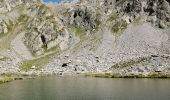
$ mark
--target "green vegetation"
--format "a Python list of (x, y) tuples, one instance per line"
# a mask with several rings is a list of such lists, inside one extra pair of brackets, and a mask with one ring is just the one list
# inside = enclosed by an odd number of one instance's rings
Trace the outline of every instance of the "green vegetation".
[(99, 27), (101, 23), (101, 21), (100, 20), (102, 15), (101, 14), (98, 10), (96, 13), (95, 25), (96, 23), (96, 27), (97, 31)]
[(96, 11), (96, 17), (101, 17), (101, 13), (98, 11)]
[(170, 73), (157, 72), (153, 72), (149, 74), (148, 77), (149, 78), (170, 78)]
[(0, 35), (1, 40), (0, 43), (0, 50), (7, 49), (11, 48), (10, 47), (10, 42), (12, 41), (10, 41), (12, 37), (12, 33), (14, 28), (14, 25), (8, 25), (8, 33), (3, 34), (2, 32)]
[(100, 21), (96, 19), (95, 22), (96, 26), (96, 30), (97, 32), (99, 28), (101, 24), (101, 22)]
[(0, 33), (0, 38), (7, 36), (11, 31), (12, 33), (13, 27), (14, 25), (12, 23), (12, 22), (8, 24), (7, 25), (8, 32), (6, 33)]
[(50, 55), (48, 55), (37, 59), (25, 61), (22, 62), (22, 64), (19, 68), (22, 70), (27, 71), (31, 70), (33, 67), (34, 65), (35, 69), (34, 67), (35, 70), (39, 70), (43, 64), (49, 63), (47, 62), (51, 59)]
[(126, 21), (118, 21), (120, 22), (116, 22), (111, 28), (111, 30), (113, 33), (117, 33), (122, 30), (126, 29), (128, 25)]
[(60, 47), (53, 47), (49, 49), (45, 48), (43, 49), (45, 49), (45, 53), (52, 52), (60, 53), (62, 51), (58, 48)]
[(149, 75), (138, 74), (138, 75), (133, 74), (129, 74), (123, 75), (119, 73), (87, 73), (83, 74), (84, 76), (89, 77), (94, 77), (109, 78), (170, 78), (170, 73), (156, 72), (152, 72), (154, 73), (150, 73)]
[(112, 13), (110, 17), (109, 16), (108, 21), (113, 21), (119, 18), (119, 17), (116, 13)]
[(20, 80), (25, 79), (23, 78), (27, 75), (21, 75), (13, 73), (4, 73), (6, 74), (1, 74), (0, 77), (0, 84), (13, 81), (16, 80)]
[(85, 73), (84, 76), (91, 77), (98, 77), (109, 78), (113, 78), (114, 76), (118, 76), (120, 74), (116, 74), (106, 73)]
[[(41, 55), (41, 57), (36, 59), (31, 60), (27, 60), (23, 61), (19, 68), (22, 70), (27, 71), (31, 70), (32, 69), (37, 70), (41, 69), (41, 66), (48, 63), (52, 58), (53, 55), (56, 54), (54, 55), (58, 55), (62, 52), (61, 51), (59, 48), (55, 47), (54, 47), (50, 49), (45, 48), (44, 47), (45, 51), (44, 55)], [(35, 54), (37, 53), (30, 50), (30, 51), (32, 55), (32, 56), (36, 57), (37, 55)]]
[(85, 30), (81, 28), (75, 27), (74, 28), (75, 35), (79, 37), (80, 41), (76, 46), (74, 49), (75, 49), (75, 50), (81, 46), (81, 45), (85, 40)]
[(119, 73), (86, 73), (85, 76), (90, 77), (95, 77), (108, 78), (144, 78), (144, 76), (142, 75), (136, 75), (132, 74), (128, 75), (122, 75)]
[(138, 25), (141, 19), (141, 17), (136, 17), (133, 22), (134, 25)]
[(85, 31), (85, 30), (79, 27), (75, 27), (75, 30), (76, 36), (82, 36), (82, 35)]
[[(1, 32), (0, 37), (1, 38), (0, 45), (0, 50), (9, 49), (10, 47), (11, 40), (17, 35), (15, 34), (18, 34), (21, 30), (20, 26), (21, 27), (25, 28), (23, 27), (26, 25), (23, 24), (19, 25), (20, 21), (19, 23), (19, 19), (21, 22), (22, 19), (22, 23), (25, 23), (23, 19), (22, 18), (26, 19), (26, 15), (21, 15), (20, 18), (17, 18), (17, 20), (9, 21), (10, 22), (5, 24), (7, 24), (8, 32), (9, 33), (2, 34)], [(21, 6), (19, 6), (14, 9), (11, 10), (16, 10), (17, 12), (22, 13), (24, 9), (22, 4)], [(8, 18), (9, 14), (8, 16), (9, 11), (8, 13), (3, 14), (6, 15)], [(20, 28), (19, 30), (18, 28), (19, 28)]]
[(0, 54), (0, 61), (5, 61), (7, 58), (8, 57), (2, 56)]
[(76, 36), (80, 38), (80, 43), (82, 43), (85, 39), (85, 29), (84, 29), (80, 27), (72, 26), (73, 31), (74, 31)]
[(28, 20), (29, 18), (30, 17), (25, 14), (22, 14), (18, 19), (17, 21), (20, 23), (21, 22), (26, 23)]
[(150, 57), (142, 57), (134, 60), (132, 59), (130, 60), (125, 62), (121, 62), (116, 64), (111, 67), (115, 68), (121, 68), (133, 66), (133, 65), (138, 64), (142, 62), (148, 61), (152, 58)]
[(48, 16), (47, 15), (46, 20), (49, 20), (54, 19), (54, 15), (50, 15), (52, 16)]

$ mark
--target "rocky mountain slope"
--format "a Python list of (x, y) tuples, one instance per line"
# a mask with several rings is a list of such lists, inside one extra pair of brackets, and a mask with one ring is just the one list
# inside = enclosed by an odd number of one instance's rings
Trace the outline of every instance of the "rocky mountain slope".
[(45, 4), (40, 0), (1, 0), (0, 3), (0, 66), (0, 73), (8, 73), (35, 74), (55, 74), (59, 75), (66, 74), (99, 73), (109, 73), (109, 75), (130, 76), (143, 76), (141, 77), (154, 76), (165, 77), (170, 76), (170, 43), (169, 39), (170, 33), (170, 0), (80, 0), (72, 2), (52, 3)]

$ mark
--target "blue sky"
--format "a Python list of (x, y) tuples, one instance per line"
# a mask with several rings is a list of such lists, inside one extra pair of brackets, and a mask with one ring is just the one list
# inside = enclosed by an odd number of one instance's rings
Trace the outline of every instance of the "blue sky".
[(51, 2), (49, 1), (54, 2), (59, 2), (63, 0), (42, 0), (45, 2)]

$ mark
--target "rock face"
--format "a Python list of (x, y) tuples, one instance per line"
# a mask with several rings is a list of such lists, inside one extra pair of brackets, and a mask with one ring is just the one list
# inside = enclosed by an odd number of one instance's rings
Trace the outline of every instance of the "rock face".
[(117, 13), (122, 12), (124, 12), (121, 14), (125, 15), (123, 14), (128, 14), (128, 16), (132, 16), (135, 20), (136, 17), (142, 16), (140, 15), (147, 16), (147, 19), (146, 20), (151, 22), (155, 25), (161, 27), (159, 28), (164, 28), (170, 25), (170, 11), (169, 0), (117, 0), (119, 6), (121, 6), (123, 7), (120, 7), (120, 11)]
[[(59, 44), (60, 49), (66, 49), (61, 46), (60, 47), (60, 43), (62, 43), (66, 41), (70, 41), (69, 40), (68, 34), (69, 35), (64, 28), (63, 24), (60, 21), (56, 16), (54, 16), (53, 12), (47, 7), (43, 4), (39, 4), (34, 12), (34, 15), (29, 18), (29, 21), (27, 26), (26, 27), (25, 42), (28, 47), (31, 48), (32, 52), (34, 52), (38, 54), (39, 55), (46, 51), (44, 50), (48, 50), (50, 49), (58, 46)], [(67, 43), (63, 44), (66, 45), (67, 45)]]
[[(6, 51), (0, 52), (1, 55), (9, 57), (12, 60), (7, 60), (7, 62), (2, 61), (2, 65), (7, 65), (11, 66), (12, 71), (14, 67), (14, 72), (24, 72), (19, 69), (19, 66), (23, 64), (25, 60), (24, 57), (27, 56), (23, 54), (22, 50), (27, 50), (33, 54), (25, 58), (30, 58), (26, 64), (32, 69), (29, 74), (36, 72), (36, 66), (43, 68), (37, 72), (48, 74), (77, 73), (85, 73), (89, 72), (104, 73), (121, 72), (118, 74), (134, 74), (138, 73), (146, 75), (147, 73), (160, 71), (163, 72), (168, 72), (170, 63), (169, 61), (170, 49), (170, 34), (169, 30), (170, 22), (170, 0), (75, 0), (77, 1), (71, 0), (60, 3), (55, 3), (43, 4), (41, 0), (0, 0), (0, 44), (4, 44), (3, 40), (8, 40), (9, 47), (2, 45), (2, 48), (10, 49), (10, 51)], [(44, 58), (49, 57), (53, 58), (45, 64)], [(22, 41), (18, 36), (22, 34), (24, 37)], [(23, 44), (25, 49), (14, 49), (17, 47), (23, 48)], [(13, 64), (16, 58), (18, 61)], [(6, 72), (3, 66), (2, 67), (3, 71)], [(16, 40), (11, 43), (9, 42), (12, 40)], [(31, 59), (33, 63), (29, 63)], [(17, 39), (20, 39), (17, 43)]]
[[(66, 41), (68, 41), (68, 35), (63, 27), (64, 27), (60, 21), (53, 13), (50, 9), (39, 0), (2, 0), (0, 4), (1, 6), (0, 11), (1, 9), (0, 24), (0, 34), (3, 35), (4, 35), (11, 32), (13, 27), (17, 25), (15, 24), (23, 24), (23, 29), (25, 33), (25, 43), (31, 51), (37, 53), (37, 54), (41, 54), (46, 51), (44, 50), (46, 49), (50, 49), (56, 47), (62, 43)], [(61, 49), (63, 49), (62, 45), (61, 47), (60, 45)], [(66, 45), (66, 47), (64, 49), (68, 47)], [(67, 43), (64, 44), (67, 45)]]
[(27, 19), (30, 15), (29, 16), (30, 10), (35, 8), (35, 4), (37, 4), (41, 2), (38, 0), (29, 0), (31, 1), (23, 0), (1, 0), (0, 3), (0, 15), (1, 13), (0, 20), (0, 34), (3, 35), (4, 35), (11, 32), (14, 26), (17, 24), (24, 22), (26, 23), (27, 21)]
[[(65, 30), (63, 28), (62, 24), (60, 24), (57, 18), (58, 17), (53, 16), (51, 11), (47, 8), (46, 9), (45, 5), (41, 5), (36, 12), (35, 16), (32, 17), (34, 18), (31, 18), (27, 27), (26, 27), (28, 31), (26, 33), (25, 38), (25, 42), (31, 49), (32, 47), (32, 51), (37, 52), (42, 52), (42, 54), (45, 49), (50, 49), (57, 46), (61, 42), (63, 41), (62, 37), (64, 38), (66, 34)], [(67, 36), (66, 39), (68, 39)]]
[[(51, 9), (42, 4), (36, 5), (37, 10), (34, 11), (34, 15), (30, 18), (29, 23), (27, 27), (28, 31), (26, 35), (25, 43), (31, 48), (32, 52), (37, 52), (35, 53), (42, 54), (46, 49), (50, 49), (56, 47), (58, 46), (56, 45), (60, 45), (60, 42), (65, 41), (63, 45), (67, 45), (63, 48), (65, 48), (69, 47), (67, 42), (69, 42), (69, 34), (65, 31), (65, 27), (74, 27), (78, 28), (82, 30), (95, 30), (101, 23), (105, 23), (107, 24), (105, 19), (107, 18), (107, 15), (113, 15), (111, 14), (116, 12), (117, 16), (121, 16), (120, 20), (117, 22), (120, 23), (120, 21), (124, 20), (128, 23), (132, 22), (134, 20), (138, 19), (142, 19), (152, 23), (152, 24), (161, 28), (165, 28), (169, 26), (170, 22), (169, 18), (170, 14), (169, 7), (169, 2), (165, 0), (158, 0), (154, 1), (150, 0), (141, 0), (143, 1), (135, 0), (115, 0), (87, 1), (89, 0), (82, 1), (80, 0), (80, 1), (74, 4), (71, 5), (73, 6), (68, 6), (64, 4), (65, 6), (62, 11), (57, 14), (61, 14), (59, 18), (58, 17), (54, 15), (53, 11), (49, 11)], [(121, 27), (125, 29), (125, 26)], [(62, 49), (62, 46), (60, 46), (60, 49)], [(100, 6), (104, 9), (99, 8)], [(142, 17), (144, 18), (139, 18)]]
[(90, 10), (86, 8), (88, 7), (80, 7), (82, 8), (78, 7), (76, 8), (71, 11), (70, 12), (69, 16), (72, 16), (70, 18), (70, 22), (68, 22), (72, 25), (74, 25), (78, 27), (85, 27), (86, 29), (90, 29), (95, 27), (95, 15), (94, 17), (92, 13), (95, 13), (91, 11), (88, 11)]

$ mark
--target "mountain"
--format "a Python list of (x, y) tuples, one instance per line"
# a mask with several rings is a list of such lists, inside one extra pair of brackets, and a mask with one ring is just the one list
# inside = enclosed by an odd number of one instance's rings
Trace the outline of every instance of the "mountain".
[(0, 52), (0, 73), (11, 73), (30, 74), (28, 75), (36, 74), (40, 75), (53, 74), (61, 75), (66, 74), (90, 74), (98, 75), (103, 74), (110, 77), (152, 77), (170, 77), (170, 33), (170, 0), (81, 0), (69, 2), (51, 3), (44, 4), (41, 0), (0, 0)]

